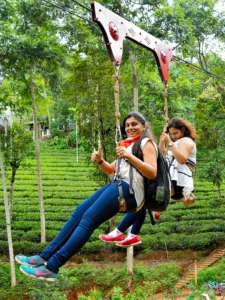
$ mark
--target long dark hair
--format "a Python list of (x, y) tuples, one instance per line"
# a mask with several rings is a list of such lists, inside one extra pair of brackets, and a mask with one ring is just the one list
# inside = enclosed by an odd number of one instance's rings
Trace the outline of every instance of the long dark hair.
[(139, 158), (143, 160), (143, 154), (141, 148), (141, 143), (144, 138), (150, 138), (154, 141), (154, 137), (149, 127), (145, 118), (141, 113), (137, 112), (131, 112), (124, 118), (123, 123), (123, 129), (125, 130), (126, 123), (127, 119), (131, 118), (132, 117), (139, 121), (142, 125), (146, 125), (147, 126), (145, 130), (143, 131), (141, 136), (134, 144), (132, 150), (132, 154)]
[(169, 129), (171, 128), (175, 128), (179, 130), (183, 130), (184, 128), (184, 137), (190, 137), (194, 142), (196, 139), (196, 133), (195, 129), (192, 124), (191, 124), (187, 121), (181, 118), (174, 118), (170, 120), (167, 125), (167, 133), (169, 133)]

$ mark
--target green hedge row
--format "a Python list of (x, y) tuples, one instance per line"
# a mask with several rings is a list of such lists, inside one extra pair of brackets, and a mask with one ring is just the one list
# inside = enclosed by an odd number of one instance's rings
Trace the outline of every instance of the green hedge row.
[[(223, 220), (225, 216), (224, 213), (224, 206), (216, 209), (210, 209), (203, 208), (205, 209), (198, 208), (190, 210), (191, 209), (183, 210), (184, 209), (169, 210), (166, 212), (161, 213), (160, 223), (167, 223), (176, 220), (177, 222), (184, 221), (192, 221), (205, 220), (210, 219), (214, 221), (218, 219)], [(57, 201), (51, 201), (51, 205), (46, 200), (45, 205), (45, 211), (49, 217), (52, 213), (62, 213), (68, 211), (73, 211), (78, 204), (82, 202), (81, 200), (70, 200), (70, 203), (63, 202)], [(13, 219), (14, 221), (18, 218), (23, 217), (24, 214), (35, 214), (39, 215), (39, 209), (38, 202), (32, 201), (27, 200), (20, 203), (14, 204)], [(0, 217), (4, 218), (5, 213), (2, 205), (0, 213)]]
[(214, 220), (214, 221), (210, 223), (206, 220), (195, 220), (197, 221), (192, 221), (168, 222), (160, 223), (154, 226), (150, 226), (150, 224), (149, 223), (145, 223), (142, 228), (141, 233), (143, 235), (162, 233), (167, 234), (175, 233), (179, 234), (180, 233), (184, 233), (188, 235), (196, 233), (213, 232), (223, 232), (225, 227), (225, 220)]
[(182, 220), (188, 220), (186, 221), (195, 220), (207, 220), (211, 221), (215, 219), (219, 219), (224, 220), (225, 218), (225, 210), (222, 206), (222, 208), (215, 209), (213, 210), (211, 209), (203, 211), (200, 209), (191, 210), (185, 211), (184, 210), (168, 211), (168, 213), (163, 213), (160, 218), (161, 222), (165, 222), (176, 221), (178, 222)]
[[(82, 182), (83, 183), (79, 182), (78, 183), (76, 186), (63, 184), (47, 186), (45, 185), (43, 185), (43, 192), (49, 192), (53, 191), (60, 192), (67, 192), (86, 191), (94, 191), (92, 190), (99, 187), (95, 182), (91, 187), (90, 184)], [(30, 189), (28, 185), (23, 186), (17, 186), (14, 191), (14, 193), (17, 193), (21, 191), (24, 192), (31, 191), (33, 192), (38, 190), (38, 186), (36, 185), (32, 185), (31, 184)]]
[[(72, 173), (70, 174), (66, 174), (60, 173), (56, 174), (55, 173), (53, 178), (51, 173), (48, 174), (42, 174), (42, 179), (44, 184), (48, 181), (52, 182), (53, 184), (57, 181), (66, 181), (70, 182), (83, 181), (91, 181), (93, 180), (89, 178), (91, 177), (86, 175), (90, 173), (84, 174), (86, 173), (80, 174), (76, 174), (76, 175)], [(37, 174), (28, 174), (22, 173), (16, 180), (16, 184), (20, 185), (21, 184), (28, 181), (29, 182), (34, 183), (32, 182), (37, 182)]]
[(204, 249), (210, 246), (215, 245), (219, 246), (225, 243), (225, 232), (211, 232), (209, 233), (198, 233), (190, 235), (186, 235), (185, 233), (179, 234), (171, 233), (173, 234), (165, 235), (160, 233), (150, 236), (145, 234), (142, 238), (142, 243), (144, 244), (143, 248), (149, 247), (149, 249), (157, 250), (158, 249), (165, 250), (166, 248), (169, 250), (188, 249), (197, 250)]
[[(139, 250), (166, 250), (183, 250), (188, 249), (197, 250), (201, 250), (213, 245), (215, 247), (223, 245), (225, 242), (225, 232), (214, 232), (210, 234), (206, 233), (197, 233), (192, 235), (180, 234), (172, 234), (166, 235), (159, 233), (152, 235), (142, 235), (142, 244), (138, 245), (136, 249)], [(35, 252), (39, 251), (47, 245), (49, 241), (51, 241), (57, 232), (53, 231), (47, 234), (47, 243), (44, 244), (38, 243), (40, 236), (37, 232), (35, 236), (33, 230), (24, 235), (24, 237), (21, 233), (21, 240), (14, 240), (14, 253), (22, 253), (31, 254)], [(114, 244), (109, 245), (99, 240), (97, 236), (93, 234), (92, 238), (85, 246), (81, 251), (93, 252), (97, 252), (101, 249), (105, 247), (112, 250), (121, 251), (126, 251), (118, 247)], [(7, 240), (0, 240), (0, 254), (6, 254), (7, 244)]]
[[(90, 194), (94, 192), (98, 188), (94, 189), (90, 189), (90, 192), (79, 191), (69, 191), (65, 192), (61, 191), (45, 191), (44, 196), (47, 200), (47, 198), (52, 198), (71, 199), (81, 199), (83, 200), (90, 196)], [(32, 191), (26, 190), (28, 191), (23, 191), (19, 192), (15, 191), (14, 195), (14, 199), (17, 198), (28, 198), (32, 200), (30, 201), (36, 201), (36, 199), (38, 196), (38, 191)], [(3, 205), (3, 201), (2, 202), (1, 200), (0, 205)], [(1, 193), (0, 196), (2, 196)]]
[[(68, 167), (62, 168), (58, 167), (52, 168), (47, 167), (49, 168), (42, 168), (42, 171), (43, 175), (51, 175), (52, 171), (53, 172), (57, 175), (58, 174), (62, 174), (62, 172), (65, 172), (67, 174), (74, 174), (75, 176), (81, 174), (88, 174), (91, 172), (89, 171), (95, 170), (90, 168), (89, 169), (85, 171), (84, 167), (80, 168), (74, 167), (75, 168)], [(33, 171), (27, 170), (19, 171), (17, 173), (18, 177), (21, 174), (35, 174), (37, 173), (36, 170), (31, 170)]]

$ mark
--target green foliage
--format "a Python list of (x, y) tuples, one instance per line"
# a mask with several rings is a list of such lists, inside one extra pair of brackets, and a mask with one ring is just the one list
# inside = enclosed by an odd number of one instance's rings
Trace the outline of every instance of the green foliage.
[[(149, 292), (142, 290), (144, 289), (138, 288), (137, 289), (137, 290), (133, 292), (133, 291), (129, 293), (126, 295), (125, 296), (121, 287), (114, 287), (112, 290), (112, 292), (110, 294), (111, 299), (116, 300), (122, 300), (124, 299), (129, 300), (144, 299), (148, 296)], [(86, 299), (85, 297), (84, 299)]]
[(54, 137), (56, 136), (65, 137), (65, 132), (69, 131), (68, 130), (70, 111), (69, 110), (69, 102), (63, 99), (57, 99), (57, 100), (54, 104), (53, 108), (52, 109), (52, 116), (53, 120), (52, 125), (52, 136)]
[[(52, 135), (57, 138), (50, 141), (56, 150), (51, 149), (51, 154), (43, 158), (43, 180), (48, 236), (50, 240), (76, 206), (99, 187), (103, 180), (98, 169), (86, 164), (90, 156), (90, 149), (97, 147), (99, 136), (102, 142), (104, 158), (110, 161), (114, 160), (114, 140), (115, 114), (112, 76), (114, 71), (102, 40), (101, 30), (64, 11), (74, 10), (74, 3), (70, 1), (61, 1), (59, 9), (44, 2), (31, 0), (15, 1), (0, 1), (0, 16), (1, 34), (0, 38), (1, 76), (0, 97), (2, 108), (9, 106), (18, 117), (31, 110), (30, 91), (30, 71), (34, 72), (39, 118), (45, 120), (48, 114), (49, 120), (53, 118)], [(184, 117), (195, 124), (199, 135), (198, 148), (207, 149), (217, 148), (204, 171), (205, 177), (199, 171), (196, 178), (196, 203), (190, 208), (181, 207), (181, 203), (172, 202), (168, 210), (164, 213), (153, 229), (148, 220), (143, 228), (143, 244), (137, 246), (139, 250), (151, 251), (155, 249), (203, 249), (217, 246), (224, 242), (224, 215), (223, 195), (221, 195), (222, 204), (219, 208), (216, 202), (216, 192), (212, 184), (220, 185), (223, 191), (223, 171), (224, 167), (222, 153), (224, 146), (221, 142), (224, 138), (224, 89), (218, 79), (217, 86), (203, 74), (186, 66), (176, 64), (174, 59), (170, 64), (169, 97), (169, 117), (179, 116)], [(118, 1), (99, 1), (108, 8), (119, 14), (123, 11), (126, 18), (162, 40), (167, 39), (175, 44), (177, 54), (224, 78), (224, 61), (214, 54), (206, 54), (205, 50), (214, 51), (211, 46), (207, 48), (207, 39), (213, 37), (224, 39), (224, 25), (223, 14), (216, 13), (213, 0), (196, 0), (191, 5), (187, 1), (179, 0), (171, 1), (142, 1), (139, 8), (135, 10), (134, 1), (124, 0), (121, 8)], [(128, 57), (128, 50), (132, 49), (137, 69), (139, 94), (139, 109), (151, 122), (157, 140), (164, 125), (163, 111), (164, 107), (163, 88), (154, 56), (148, 51), (130, 43), (124, 43), (123, 60), (120, 69), (120, 105), (121, 119), (133, 108), (133, 100), (132, 71)], [(32, 170), (18, 170), (18, 181), (15, 187), (15, 212), (13, 213), (12, 224), (15, 250), (19, 252), (29, 251), (36, 252), (42, 247), (39, 242), (38, 196), (37, 192), (35, 163), (31, 164)], [(86, 154), (82, 159), (82, 164), (76, 165), (74, 152), (68, 152), (67, 145), (76, 142), (73, 133), (67, 138), (61, 129), (66, 130), (71, 119), (70, 107), (76, 107), (76, 119), (80, 128), (79, 145)], [(6, 238), (6, 227), (3, 210), (1, 208), (0, 229), (0, 252), (8, 253)], [(96, 252), (103, 246), (95, 234), (86, 246), (86, 252)], [(50, 289), (43, 298), (65, 299), (63, 293), (56, 294)], [(33, 298), (40, 298), (41, 285), (33, 288)], [(100, 226), (98, 233), (102, 231), (108, 232), (110, 228), (109, 224)], [(58, 149), (64, 149), (60, 159), (54, 152)], [(114, 298), (119, 297), (120, 287), (114, 289)], [(123, 251), (113, 246), (108, 247), (112, 251)], [(90, 177), (91, 173), (98, 181), (94, 184)], [(91, 296), (100, 297), (97, 289)], [(210, 181), (202, 184), (204, 177)], [(84, 13), (76, 7), (76, 13)], [(118, 215), (116, 223), (122, 218)], [(47, 107), (54, 99), (54, 104)], [(123, 297), (132, 297), (130, 294)]]
[(224, 179), (225, 173), (224, 175), (225, 162), (225, 158), (224, 151), (222, 147), (218, 147), (217, 149), (213, 150), (210, 151), (208, 157), (205, 161), (205, 163), (200, 172), (202, 179), (205, 179), (214, 184), (218, 189), (218, 200), (221, 205), (222, 200), (221, 197), (221, 186)]
[(199, 140), (202, 148), (211, 149), (218, 147), (224, 146), (224, 141), (223, 143), (224, 137), (224, 111), (221, 105), (221, 96), (212, 84), (209, 84), (198, 98), (196, 104), (195, 113), (198, 126)]
[(66, 138), (61, 137), (61, 138), (57, 135), (55, 135), (52, 139), (51, 138), (49, 142), (48, 142), (50, 146), (56, 149), (68, 149), (69, 147), (66, 141)]
[(18, 169), (21, 165), (21, 163), (25, 163), (25, 159), (32, 158), (34, 158), (35, 153), (34, 150), (34, 144), (32, 138), (32, 134), (31, 132), (27, 132), (23, 127), (15, 123), (10, 127), (8, 128), (6, 132), (1, 132), (0, 134), (1, 146), (1, 150), (3, 153), (5, 161), (8, 164), (13, 168), (11, 169)]
[(77, 143), (78, 143), (79, 140), (77, 139), (77, 135), (76, 131), (72, 131), (68, 134), (67, 138), (67, 142), (69, 146), (75, 148)]
[[(1, 299), (7, 299), (8, 296), (11, 299), (19, 299), (26, 291), (26, 296), (35, 299), (67, 299), (67, 295), (70, 294), (70, 291), (75, 291), (81, 289), (84, 291), (86, 290), (85, 294), (80, 294), (78, 299), (101, 299), (105, 296), (115, 299), (125, 299), (129, 300), (140, 299), (144, 299), (155, 291), (152, 287), (155, 285), (152, 283), (153, 279), (156, 283), (156, 272), (160, 276), (166, 276), (164, 280), (169, 291), (173, 285), (174, 287), (174, 279), (177, 275), (179, 271), (173, 264), (167, 264), (164, 266), (159, 265), (155, 267), (150, 268), (141, 264), (136, 265), (134, 275), (132, 286), (132, 289), (129, 293), (125, 292), (125, 286), (128, 279), (128, 275), (125, 266), (121, 266), (114, 263), (113, 266), (109, 266), (102, 262), (104, 268), (98, 268), (84, 260), (83, 262), (77, 265), (74, 263), (72, 268), (62, 268), (59, 274), (58, 281), (54, 283), (50, 284), (43, 281), (33, 280), (25, 276), (20, 272), (18, 267), (16, 268), (17, 284), (12, 290), (10, 287), (10, 275), (9, 264), (0, 263), (0, 287)], [(167, 273), (165, 273), (165, 269), (167, 266)], [(89, 289), (91, 285), (93, 289)]]
[(98, 290), (97, 291), (94, 287), (94, 289), (88, 291), (88, 295), (86, 296), (81, 293), (81, 295), (79, 295), (78, 299), (81, 300), (101, 300), (103, 296), (102, 292)]
[[(212, 161), (208, 162), (206, 167), (202, 169), (205, 175), (202, 175), (202, 178), (205, 179), (219, 187), (221, 184), (223, 180), (222, 172), (224, 168), (224, 164), (218, 164), (218, 162), (216, 161)], [(214, 158), (217, 158), (217, 156), (214, 156)]]
[(218, 263), (205, 269), (200, 271), (198, 274), (198, 286), (202, 287), (201, 286), (209, 281), (213, 281), (224, 282), (225, 274), (225, 261), (223, 257), (222, 260)]
[[(1, 100), (3, 107), (10, 106), (13, 112), (21, 116), (31, 109), (30, 92), (30, 69), (34, 74), (39, 120), (49, 119), (52, 136), (64, 137), (68, 130), (68, 123), (75, 118), (70, 110), (74, 108), (76, 112), (76, 119), (80, 128), (79, 145), (86, 151), (97, 146), (99, 136), (102, 142), (104, 158), (110, 161), (114, 158), (114, 140), (115, 114), (112, 76), (114, 71), (105, 46), (102, 42), (102, 33), (91, 25), (72, 15), (68, 16), (62, 8), (74, 10), (74, 6), (71, 1), (61, 3), (62, 10), (39, 1), (28, 0), (1, 2), (1, 11), (2, 17), (0, 23), (2, 30), (0, 40), (2, 47), (0, 53), (2, 60), (1, 76), (3, 80), (0, 88)], [(170, 3), (166, 1), (143, 1), (138, 9), (134, 9), (134, 3), (126, 0), (122, 2), (122, 7), (117, 3), (107, 0), (100, 3), (117, 13), (123, 13), (126, 18), (157, 37), (163, 40), (167, 39), (176, 44), (176, 52), (190, 58), (190, 61), (199, 61), (199, 65), (221, 76), (224, 74), (223, 61), (216, 55), (203, 53), (203, 49), (211, 50), (206, 47), (208, 37), (216, 33), (218, 38), (223, 39), (223, 34), (221, 30), (224, 21), (220, 14), (215, 12), (215, 1), (210, 0), (206, 1), (200, 0), (196, 1), (190, 6), (185, 1), (177, 0)], [(224, 133), (220, 101), (223, 105), (223, 92), (218, 81), (219, 90), (215, 92), (214, 83), (203, 75), (196, 72), (184, 65), (178, 64), (172, 61), (170, 67), (170, 76), (168, 93), (169, 99), (168, 106), (170, 118), (177, 116), (185, 117), (195, 124), (199, 132), (200, 140), (200, 145), (205, 145), (205, 137), (210, 136), (210, 140), (207, 144), (213, 145), (219, 134), (213, 132), (215, 128), (222, 127), (220, 131)], [(133, 98), (132, 71), (129, 59), (129, 50), (132, 50), (138, 75), (139, 109), (152, 124), (153, 130), (157, 140), (164, 125), (164, 120), (163, 116), (164, 106), (163, 88), (154, 56), (150, 51), (130, 42), (124, 40), (123, 62), (120, 67), (120, 104), (121, 120), (133, 107)], [(65, 142), (74, 145), (75, 139), (71, 134)], [(64, 140), (54, 141), (58, 147), (65, 148)]]

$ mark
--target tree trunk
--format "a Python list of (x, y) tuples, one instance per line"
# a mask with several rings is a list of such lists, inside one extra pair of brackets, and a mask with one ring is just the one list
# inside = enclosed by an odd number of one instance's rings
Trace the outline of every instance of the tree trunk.
[(46, 102), (48, 117), (48, 125), (49, 133), (51, 136), (51, 117), (50, 113), (49, 106), (47, 98), (46, 90), (44, 86), (44, 95)]
[(0, 166), (2, 181), (3, 191), (4, 199), (5, 213), (6, 219), (7, 235), (9, 251), (10, 264), (11, 274), (11, 287), (14, 287), (16, 284), (16, 277), (14, 259), (14, 255), (12, 238), (11, 229), (11, 224), (9, 208), (8, 197), (7, 193), (6, 180), (4, 167), (2, 158), (2, 154), (0, 150)]
[(12, 166), (11, 184), (10, 185), (10, 196), (9, 207), (10, 219), (12, 218), (13, 204), (13, 195), (15, 180), (16, 172), (16, 168)]
[(41, 171), (40, 154), (39, 144), (38, 133), (37, 114), (35, 91), (33, 75), (32, 70), (30, 74), (31, 86), (32, 104), (33, 108), (33, 112), (34, 132), (34, 137), (36, 156), (37, 167), (38, 179), (38, 191), (39, 199), (40, 211), (41, 231), (41, 242), (45, 242), (46, 240), (45, 220), (44, 207), (43, 195), (42, 186), (42, 175)]

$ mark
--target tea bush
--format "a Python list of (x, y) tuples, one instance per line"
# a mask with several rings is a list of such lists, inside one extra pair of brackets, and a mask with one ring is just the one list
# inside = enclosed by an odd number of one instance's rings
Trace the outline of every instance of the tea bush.
[[(161, 213), (160, 220), (156, 220), (156, 225), (152, 225), (148, 215), (141, 231), (142, 244), (138, 245), (135, 249), (139, 250), (150, 251), (154, 249), (165, 249), (165, 244), (169, 250), (190, 249), (204, 249), (211, 246), (214, 247), (225, 243), (224, 231), (225, 219), (225, 202), (218, 206), (217, 197), (217, 189), (210, 183), (201, 180), (196, 173), (195, 178), (195, 193), (197, 197), (196, 202), (189, 207), (185, 207), (181, 202), (172, 200), (166, 211)], [(50, 241), (61, 228), (78, 204), (104, 184), (100, 181), (96, 180), (90, 175), (97, 166), (88, 163), (85, 154), (79, 154), (79, 163), (76, 163), (76, 151), (69, 149), (59, 150), (41, 147), (41, 157), (42, 175), (47, 241)], [(33, 253), (34, 248), (38, 250), (38, 246), (43, 247), (40, 243), (40, 222), (38, 192), (37, 183), (36, 164), (35, 160), (29, 160), (31, 168), (19, 168), (15, 185), (12, 220), (11, 225), (15, 253), (22, 253), (25, 248), (27, 252)], [(100, 233), (106, 233), (110, 231), (110, 221), (100, 226), (92, 236), (89, 243), (86, 244), (84, 252), (97, 252), (106, 245), (97, 238)], [(8, 254), (6, 227), (3, 200), (0, 201), (0, 253)], [(118, 248), (114, 245), (107, 245), (109, 251), (123, 251), (123, 249)], [(115, 224), (119, 223), (125, 214), (118, 214), (115, 219)], [(1, 199), (3, 195), (1, 190), (0, 193)], [(26, 245), (26, 247), (23, 246), (23, 240)], [(224, 191), (224, 185), (221, 190)]]

